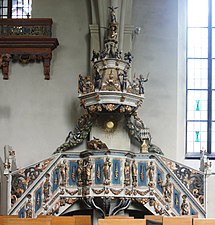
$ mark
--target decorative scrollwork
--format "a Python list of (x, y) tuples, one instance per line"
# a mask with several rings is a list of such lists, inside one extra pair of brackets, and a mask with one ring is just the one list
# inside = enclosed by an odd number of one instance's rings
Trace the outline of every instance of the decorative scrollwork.
[(192, 170), (189, 168), (182, 166), (178, 164), (175, 164), (175, 168), (173, 171), (180, 181), (188, 188), (190, 192), (197, 200), (203, 207), (204, 204), (204, 176), (201, 174), (197, 173), (197, 172)]
[(33, 166), (27, 168), (23, 170), (20, 170), (16, 173), (12, 175), (11, 188), (11, 205), (13, 206), (15, 203), (22, 195), (33, 183), (43, 171), (47, 166), (52, 159), (51, 158), (49, 159), (44, 161)]
[(87, 137), (87, 136), (91, 129), (93, 123), (93, 119), (90, 115), (90, 114), (87, 113), (82, 116), (81, 116), (75, 129), (74, 132), (70, 131), (66, 139), (64, 144), (63, 144), (59, 147), (57, 149), (54, 153), (64, 152), (75, 147), (83, 142)]

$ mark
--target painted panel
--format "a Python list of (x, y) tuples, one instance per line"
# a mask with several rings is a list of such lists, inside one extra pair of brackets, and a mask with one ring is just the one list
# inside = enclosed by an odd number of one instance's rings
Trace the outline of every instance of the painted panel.
[(114, 159), (113, 160), (112, 175), (112, 184), (116, 184), (114, 185), (120, 184), (121, 175), (120, 172), (120, 160)]
[(104, 160), (102, 159), (96, 159), (95, 162), (95, 184), (103, 184), (103, 168)]
[(138, 186), (145, 186), (147, 185), (146, 172), (146, 163), (144, 162), (139, 162), (138, 165)]
[(77, 162), (73, 161), (70, 161), (69, 168), (69, 185), (72, 186), (77, 184)]
[(164, 175), (162, 171), (157, 166), (156, 179), (156, 186), (158, 190), (162, 193), (163, 193), (162, 181), (164, 180)]
[(58, 168), (53, 171), (52, 184), (52, 192), (54, 192), (59, 186), (59, 168)]
[(37, 212), (40, 208), (42, 205), (42, 200), (43, 202), (42, 195), (42, 187), (41, 187), (36, 191), (35, 196), (35, 212)]
[(174, 186), (173, 191), (173, 206), (176, 211), (180, 214), (180, 193)]
[(21, 218), (25, 218), (25, 207), (23, 207), (19, 210), (18, 215), (18, 217)]

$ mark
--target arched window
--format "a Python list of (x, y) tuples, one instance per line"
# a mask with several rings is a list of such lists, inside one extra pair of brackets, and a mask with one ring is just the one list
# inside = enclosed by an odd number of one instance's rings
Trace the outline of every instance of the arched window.
[(200, 157), (200, 149), (206, 149), (209, 157), (215, 157), (215, 0), (187, 0), (187, 74), (187, 118), (186, 157), (189, 158), (196, 158)]
[(31, 16), (32, 4), (32, 0), (0, 0), (0, 18), (30, 18)]

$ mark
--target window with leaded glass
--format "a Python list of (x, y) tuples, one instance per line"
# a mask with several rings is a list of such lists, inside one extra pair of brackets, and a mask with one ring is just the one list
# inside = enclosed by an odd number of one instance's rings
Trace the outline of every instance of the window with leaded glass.
[(32, 0), (0, 0), (0, 18), (30, 18), (31, 16), (32, 4)]
[(187, 0), (187, 120), (186, 153), (186, 157), (196, 158), (200, 156), (200, 150), (206, 149), (209, 157), (215, 156), (215, 0)]

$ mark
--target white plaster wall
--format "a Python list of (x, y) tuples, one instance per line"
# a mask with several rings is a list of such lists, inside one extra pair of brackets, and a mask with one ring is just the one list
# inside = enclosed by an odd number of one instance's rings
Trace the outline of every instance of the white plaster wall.
[(133, 72), (137, 74), (145, 74), (150, 73), (148, 81), (145, 86), (145, 101), (142, 108), (139, 110), (141, 117), (150, 129), (152, 137), (152, 142), (160, 147), (166, 156), (175, 159), (176, 157), (177, 115), (177, 11), (178, 9), (176, 0), (143, 0), (134, 0), (133, 19), (133, 23), (135, 27), (142, 27), (142, 32), (135, 38), (134, 47), (134, 54), (135, 58), (133, 66)]

